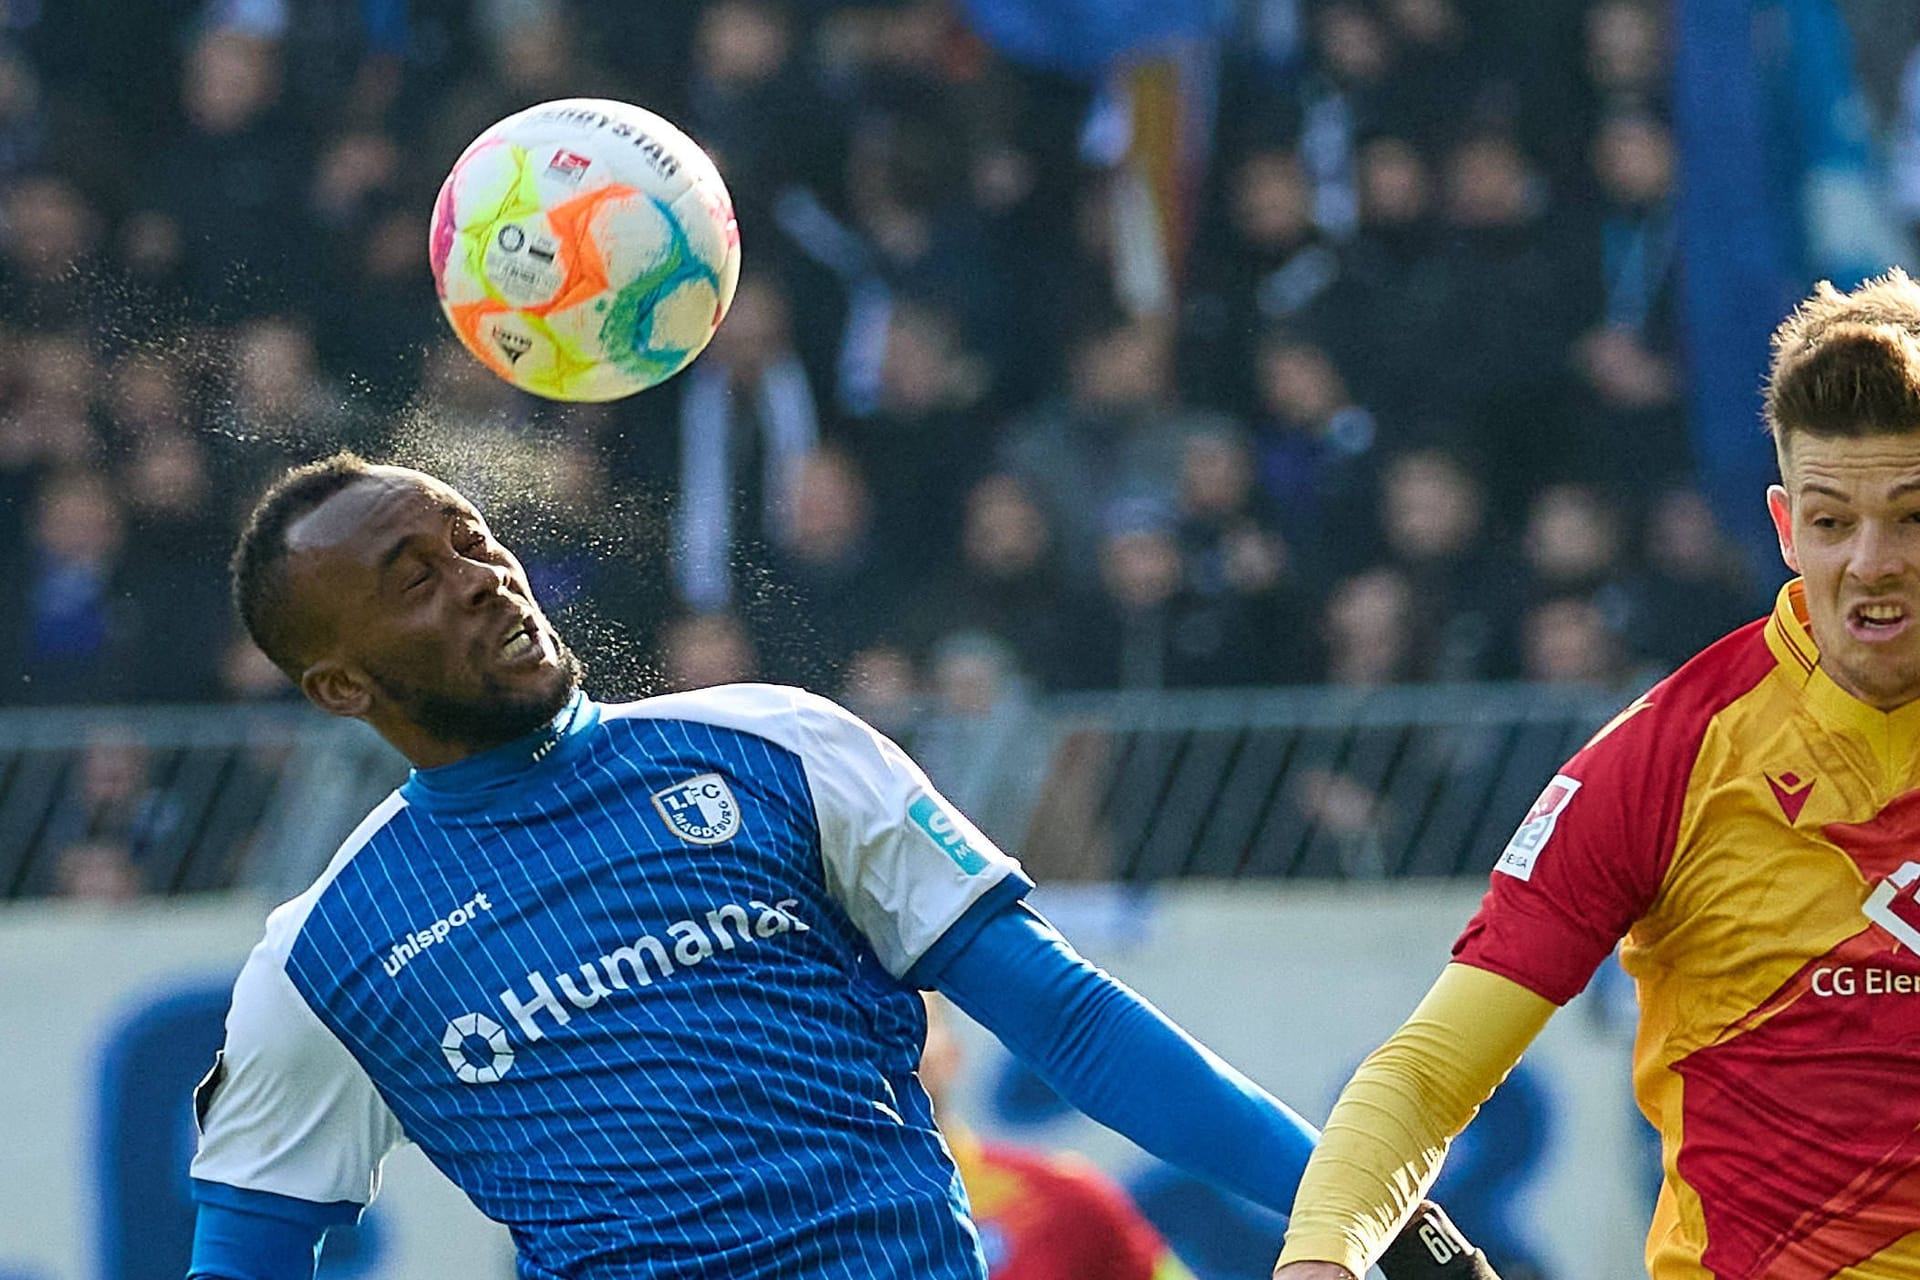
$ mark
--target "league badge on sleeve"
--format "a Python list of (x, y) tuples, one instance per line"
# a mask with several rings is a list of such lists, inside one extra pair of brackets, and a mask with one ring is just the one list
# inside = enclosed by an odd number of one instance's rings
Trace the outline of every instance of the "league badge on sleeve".
[(723, 778), (718, 773), (707, 773), (653, 793), (651, 799), (656, 809), (673, 834), (691, 843), (705, 845), (722, 843), (732, 838), (740, 830), (741, 818), (740, 806)]
[(1557, 773), (1548, 784), (1505, 848), (1494, 869), (1523, 881), (1530, 880), (1537, 857), (1556, 827), (1559, 817), (1582, 784), (1579, 780)]

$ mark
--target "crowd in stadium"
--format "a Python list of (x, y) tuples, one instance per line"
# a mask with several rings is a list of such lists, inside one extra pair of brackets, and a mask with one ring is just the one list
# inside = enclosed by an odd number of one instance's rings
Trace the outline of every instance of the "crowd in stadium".
[[(1204, 172), (1169, 279), (1142, 283), (1112, 90), (1000, 58), (948, 3), (635, 5), (613, 0), (342, 6), (286, 0), (27, 6), (0, 51), (0, 545), (12, 602), (0, 624), (0, 703), (224, 700), (292, 693), (241, 637), (225, 599), (224, 558), (244, 506), (276, 469), (344, 446), (436, 468), (487, 507), (611, 696), (758, 674), (839, 693), (880, 721), (912, 702), (975, 711), (1017, 691), (1518, 678), (1616, 683), (1668, 667), (1765, 606), (1768, 593), (1689, 481), (1662, 8), (1639, 0), (1520, 7), (1436, 0), (1252, 1), (1216, 74)], [(683, 123), (719, 160), (739, 208), (747, 266), (731, 316), (695, 367), (664, 388), (606, 407), (542, 404), (509, 389), (456, 346), (438, 314), (426, 266), (427, 220), (440, 177), (480, 127), (529, 102), (577, 94), (630, 98)]]

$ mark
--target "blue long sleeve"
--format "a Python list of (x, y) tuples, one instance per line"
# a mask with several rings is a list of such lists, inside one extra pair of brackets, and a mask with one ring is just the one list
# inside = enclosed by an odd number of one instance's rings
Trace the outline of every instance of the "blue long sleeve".
[(325, 1231), (333, 1222), (350, 1221), (357, 1206), (311, 1204), (280, 1196), (195, 1180), (194, 1189), (198, 1205), (188, 1280), (313, 1280)]
[(1143, 998), (1081, 957), (1048, 922), (1022, 904), (997, 910), (969, 932), (924, 976), (1086, 1114), (1161, 1158), (1282, 1214), (1290, 1213), (1297, 1186), (1318, 1135), (1310, 1124), (1169, 1021)]

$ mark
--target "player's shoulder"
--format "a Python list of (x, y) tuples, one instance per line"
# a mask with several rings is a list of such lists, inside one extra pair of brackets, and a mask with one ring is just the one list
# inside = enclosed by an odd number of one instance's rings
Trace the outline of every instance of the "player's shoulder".
[(742, 682), (664, 695), (602, 707), (602, 719), (611, 722), (645, 720), (682, 721), (730, 729), (762, 737), (802, 755), (821, 734), (850, 731), (871, 732), (862, 720), (828, 698), (794, 686)]
[(341, 844), (318, 877), (299, 895), (279, 905), (269, 913), (262, 941), (256, 949), (256, 957), (270, 956), (282, 964), (315, 910), (339, 879), (341, 875), (394, 820), (408, 806), (405, 799), (397, 789), (370, 811)]
[(1611, 759), (1630, 761), (1641, 771), (1650, 763), (1668, 762), (1677, 768), (1689, 768), (1709, 727), (1726, 710), (1753, 692), (1778, 665), (1764, 637), (1765, 619), (1746, 625), (1713, 643), (1623, 709), (1591, 738), (1579, 757), (1602, 763)]

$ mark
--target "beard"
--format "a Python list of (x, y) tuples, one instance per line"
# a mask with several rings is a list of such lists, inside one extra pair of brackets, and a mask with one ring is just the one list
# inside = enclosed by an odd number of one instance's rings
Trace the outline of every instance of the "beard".
[(550, 680), (538, 689), (522, 692), (508, 690), (489, 675), (479, 694), (465, 698), (419, 687), (370, 667), (367, 673), (403, 718), (439, 741), (461, 745), (474, 755), (540, 731), (566, 706), (583, 682), (586, 667), (568, 645), (556, 635), (554, 639), (558, 662)]

